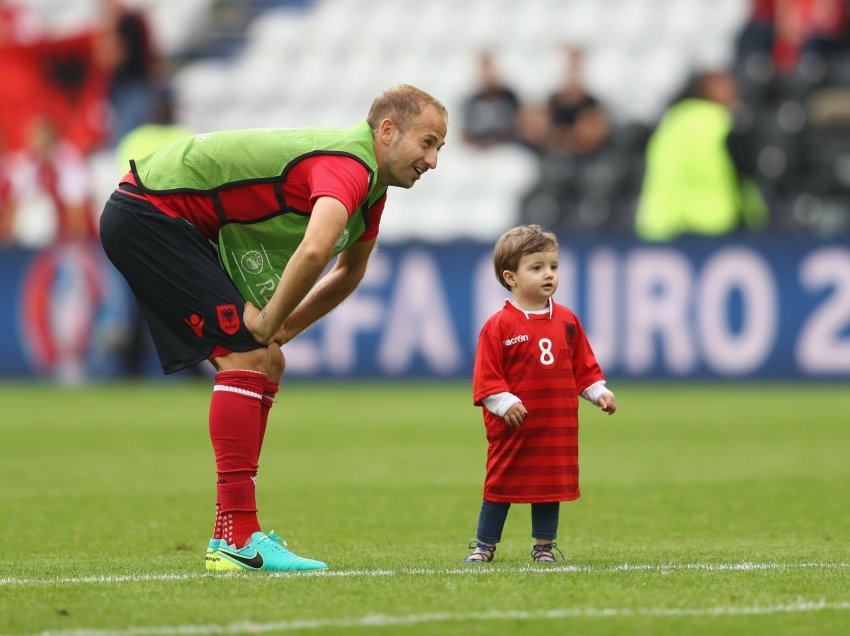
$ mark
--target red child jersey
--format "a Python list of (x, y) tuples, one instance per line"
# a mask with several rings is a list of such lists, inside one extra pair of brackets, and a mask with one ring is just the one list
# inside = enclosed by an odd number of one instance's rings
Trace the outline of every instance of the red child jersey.
[(578, 401), (580, 393), (590, 385), (604, 378), (578, 318), (566, 307), (551, 302), (551, 312), (544, 314), (527, 314), (507, 301), (503, 309), (488, 319), (480, 333), (473, 374), (473, 397), (475, 405), (481, 405), (484, 398), (497, 393), (510, 392), (520, 398), (528, 413), (520, 427), (511, 427), (503, 419), (483, 408), (488, 444), (484, 499), (488, 501), (511, 503), (531, 503), (575, 500), (580, 496), (578, 480)]
[[(301, 160), (292, 167), (281, 187), (289, 211), (309, 215), (318, 197), (329, 196), (342, 202), (350, 217), (362, 204), (368, 192), (369, 178), (366, 168), (356, 160), (346, 156), (318, 154)], [(216, 211), (213, 197), (203, 193), (179, 193), (160, 195), (146, 193), (138, 196), (147, 200), (168, 216), (187, 219), (207, 240), (216, 241), (222, 221)], [(229, 213), (229, 218), (248, 222), (265, 218), (281, 211), (273, 182), (231, 186), (218, 194)], [(377, 237), (380, 220), (386, 199), (385, 194), (368, 211), (366, 229), (357, 241), (364, 242)], [(129, 171), (120, 181), (137, 186), (133, 173)]]

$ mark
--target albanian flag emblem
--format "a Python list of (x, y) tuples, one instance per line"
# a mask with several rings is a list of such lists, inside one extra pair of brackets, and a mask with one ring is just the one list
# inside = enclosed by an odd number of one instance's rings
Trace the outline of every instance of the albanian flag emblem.
[(229, 335), (234, 335), (238, 330), (240, 326), (240, 321), (236, 306), (232, 304), (220, 305), (216, 307), (219, 324), (223, 332)]

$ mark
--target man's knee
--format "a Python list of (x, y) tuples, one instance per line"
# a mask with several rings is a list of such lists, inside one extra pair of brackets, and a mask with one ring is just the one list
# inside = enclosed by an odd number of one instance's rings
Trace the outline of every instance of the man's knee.
[(236, 370), (251, 370), (269, 374), (270, 370), (269, 351), (267, 347), (262, 347), (250, 351), (240, 352), (233, 352), (210, 359), (217, 371)]
[(269, 381), (277, 383), (280, 382), (285, 370), (285, 359), (279, 345), (273, 343), (273, 344), (268, 347), (269, 361), (269, 367), (267, 373)]

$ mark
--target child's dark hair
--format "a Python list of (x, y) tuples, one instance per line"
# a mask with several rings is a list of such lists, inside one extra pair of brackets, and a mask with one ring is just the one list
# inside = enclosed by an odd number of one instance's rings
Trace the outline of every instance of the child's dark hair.
[(555, 234), (546, 230), (539, 225), (525, 225), (516, 227), (506, 232), (497, 240), (493, 254), (493, 260), (497, 278), (501, 285), (510, 291), (511, 289), (504, 279), (503, 272), (508, 271), (515, 272), (522, 256), (559, 248)]

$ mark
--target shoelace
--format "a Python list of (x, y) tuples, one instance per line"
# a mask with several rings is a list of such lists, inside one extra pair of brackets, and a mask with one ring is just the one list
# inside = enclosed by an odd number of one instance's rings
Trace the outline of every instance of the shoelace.
[[(469, 549), (473, 549), (477, 551), (477, 553), (485, 557), (479, 560), (486, 561), (492, 561), (497, 546), (492, 547), (480, 542), (475, 541), (471, 541), (468, 546)], [(474, 551), (473, 554), (476, 554)]]
[(271, 531), (266, 537), (272, 544), (274, 548), (283, 552), (284, 553), (289, 554), (290, 552), (287, 548), (287, 544), (285, 540), (273, 531)]
[(558, 561), (554, 554), (555, 550), (559, 554), (562, 561), (565, 557), (558, 547), (556, 542), (545, 544), (537, 544), (532, 547), (531, 554), (534, 561)]

